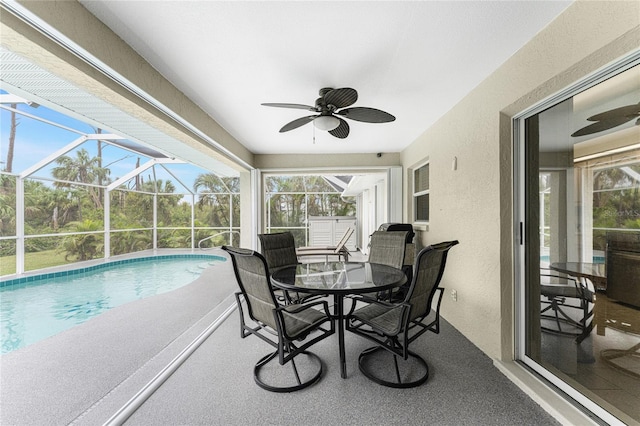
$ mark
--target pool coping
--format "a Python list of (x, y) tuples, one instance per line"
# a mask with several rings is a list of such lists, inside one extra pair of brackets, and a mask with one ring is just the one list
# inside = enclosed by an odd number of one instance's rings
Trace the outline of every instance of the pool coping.
[[(228, 259), (223, 255), (196, 253), (192, 252), (188, 253), (165, 253), (144, 251), (146, 252), (131, 253), (123, 258), (113, 259), (115, 258), (102, 259), (63, 265), (34, 271), (30, 271), (18, 277), (14, 274), (0, 278), (0, 288), (34, 282), (46, 279), (58, 278), (63, 276), (76, 275), (125, 264), (151, 261), (159, 259), (163, 260), (184, 258), (193, 259), (212, 259), (224, 261)], [(87, 266), (78, 266), (81, 264)]]

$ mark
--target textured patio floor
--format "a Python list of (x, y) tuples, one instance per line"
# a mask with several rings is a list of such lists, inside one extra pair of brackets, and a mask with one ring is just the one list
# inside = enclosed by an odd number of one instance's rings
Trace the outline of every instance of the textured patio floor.
[[(271, 348), (257, 338), (240, 339), (236, 310), (213, 333), (127, 420), (127, 424), (146, 425), (195, 425), (302, 424), (309, 425), (333, 423), (358, 425), (399, 424), (490, 424), (499, 425), (526, 424), (536, 425), (557, 424), (555, 420), (496, 369), (491, 360), (445, 321), (440, 335), (428, 334), (417, 341), (414, 349), (428, 360), (431, 370), (430, 380), (419, 388), (407, 390), (387, 389), (369, 381), (357, 370), (357, 354), (369, 344), (348, 332), (346, 338), (348, 379), (341, 379), (337, 366), (337, 342), (331, 337), (311, 349), (323, 359), (326, 368), (322, 380), (311, 388), (291, 394), (273, 394), (258, 388), (253, 381), (252, 367)], [(207, 268), (198, 280), (178, 290), (118, 307), (83, 324), (46, 340), (0, 357), (0, 425), (89, 425), (104, 424), (204, 330), (236, 302), (231, 294), (237, 289), (230, 262)]]

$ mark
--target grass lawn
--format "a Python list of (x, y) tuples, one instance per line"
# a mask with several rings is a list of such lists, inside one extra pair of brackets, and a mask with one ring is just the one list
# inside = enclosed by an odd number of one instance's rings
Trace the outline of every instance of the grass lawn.
[[(66, 264), (73, 263), (72, 261), (65, 261), (65, 252), (59, 253), (54, 250), (48, 250), (46, 251), (25, 254), (25, 270), (28, 271)], [(11, 256), (4, 256), (0, 257), (0, 275), (4, 276), (5, 275), (14, 274), (16, 271), (16, 255)]]

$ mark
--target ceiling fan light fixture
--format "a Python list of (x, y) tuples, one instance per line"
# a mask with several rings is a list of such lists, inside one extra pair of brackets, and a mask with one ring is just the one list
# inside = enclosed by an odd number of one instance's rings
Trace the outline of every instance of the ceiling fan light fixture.
[(340, 124), (340, 120), (336, 117), (329, 115), (321, 115), (313, 120), (315, 127), (321, 130), (328, 131), (336, 129)]

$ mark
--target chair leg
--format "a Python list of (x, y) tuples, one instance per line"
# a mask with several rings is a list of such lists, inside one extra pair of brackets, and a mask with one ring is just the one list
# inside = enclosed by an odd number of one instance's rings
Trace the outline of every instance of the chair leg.
[(293, 358), (289, 362), (291, 363), (296, 384), (280, 384), (286, 382), (287, 375), (282, 369), (275, 367), (276, 364), (280, 366), (279, 362), (274, 362), (274, 367), (277, 371), (271, 374), (272, 383), (267, 383), (266, 374), (262, 374), (265, 366), (275, 359), (278, 359), (278, 350), (265, 356), (258, 361), (254, 368), (254, 379), (257, 385), (268, 391), (282, 393), (287, 392), (291, 392), (303, 389), (317, 382), (322, 377), (323, 368), (321, 359), (316, 355), (310, 352), (304, 351), (298, 354), (298, 356), (307, 356), (314, 365), (315, 363), (315, 369), (309, 373), (311, 377), (307, 379), (301, 379), (298, 369)]
[(559, 308), (556, 300), (552, 300), (548, 303), (550, 304), (540, 312), (541, 316), (541, 318), (547, 318), (548, 320), (549, 316), (547, 315), (541, 315), (543, 314), (547, 311), (551, 309), (553, 312), (553, 318), (555, 319), (557, 326), (558, 331), (562, 331), (561, 328), (560, 319), (558, 313)]
[[(582, 333), (576, 338), (576, 343), (580, 344), (583, 340), (589, 336), (593, 328), (593, 319), (592, 321), (593, 312), (589, 310), (589, 302), (584, 300), (580, 303), (582, 304), (583, 317), (580, 321), (580, 328), (582, 329)], [(590, 318), (592, 320), (589, 322)]]
[(394, 360), (394, 365), (396, 374), (397, 382), (397, 383), (401, 383), (402, 381), (400, 376), (400, 372), (398, 364), (397, 355), (394, 354), (393, 356)]
[[(577, 321), (566, 314), (562, 309), (563, 304), (554, 299), (548, 302), (550, 305), (541, 310), (541, 315), (541, 319), (555, 320), (558, 329), (542, 326), (541, 330), (554, 334), (573, 336), (577, 336), (575, 341), (578, 345), (587, 337), (589, 336), (593, 328), (593, 322), (589, 323), (589, 319), (594, 315), (589, 310), (589, 302), (582, 300), (579, 308), (582, 312), (582, 318)], [(561, 328), (563, 323), (579, 331), (566, 331)], [(551, 309), (554, 315), (542, 315)], [(578, 306), (569, 306), (572, 308), (578, 308)], [(564, 299), (561, 300), (564, 304)]]
[(298, 384), (298, 385), (302, 385), (298, 371), (295, 363), (295, 359), (291, 359), (290, 363), (291, 362), (295, 377)]

